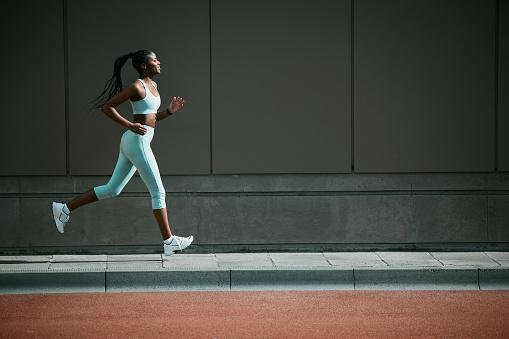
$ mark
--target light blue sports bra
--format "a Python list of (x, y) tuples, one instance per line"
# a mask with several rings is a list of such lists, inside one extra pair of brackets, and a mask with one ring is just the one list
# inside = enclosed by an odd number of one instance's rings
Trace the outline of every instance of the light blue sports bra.
[(145, 89), (145, 96), (143, 99), (136, 101), (132, 101), (130, 100), (132, 108), (133, 114), (144, 114), (157, 113), (158, 108), (160, 107), (161, 101), (160, 96), (154, 96), (149, 89), (142, 79), (136, 79), (141, 81)]

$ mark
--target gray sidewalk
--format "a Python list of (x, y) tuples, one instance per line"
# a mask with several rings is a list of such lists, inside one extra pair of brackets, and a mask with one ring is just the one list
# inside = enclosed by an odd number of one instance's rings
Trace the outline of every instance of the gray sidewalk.
[(0, 256), (0, 293), (97, 292), (188, 290), (403, 290), (466, 290), (509, 289), (509, 252), (329, 252), (307, 253), (234, 253), (188, 254), (184, 252), (167, 257), (159, 254), (115, 255), (58, 255), (36, 256)]

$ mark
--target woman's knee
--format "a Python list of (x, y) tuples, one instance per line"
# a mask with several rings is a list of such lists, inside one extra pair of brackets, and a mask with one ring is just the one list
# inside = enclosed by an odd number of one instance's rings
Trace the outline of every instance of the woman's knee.
[(160, 188), (158, 188), (158, 189), (151, 192), (152, 208), (153, 209), (157, 209), (166, 208), (165, 197), (166, 197), (166, 193), (164, 187)]
[(99, 200), (116, 197), (121, 193), (122, 189), (117, 187), (112, 187), (108, 185), (101, 185), (103, 186), (94, 187), (94, 190), (96, 195)]

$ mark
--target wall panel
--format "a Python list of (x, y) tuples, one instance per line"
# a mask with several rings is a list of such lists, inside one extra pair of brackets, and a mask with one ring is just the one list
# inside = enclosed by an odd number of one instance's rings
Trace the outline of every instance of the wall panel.
[(495, 1), (475, 0), (429, 0), (403, 1), (356, 0), (354, 11), (354, 144), (355, 172), (447, 172), (494, 171), (494, 101)]
[(349, 1), (268, 1), (236, 1), (221, 0), (212, 2), (212, 81), (213, 173), (314, 173), (349, 172), (351, 162), (349, 93), (349, 45), (350, 23)]
[(0, 55), (0, 61), (3, 66), (3, 79), (0, 83), (2, 103), (2, 130), (0, 134), (0, 175), (66, 175), (66, 152), (64, 64), (63, 25), (62, 1), (58, 0), (49, 0), (42, 2), (25, 0), (13, 1), (2, 1), (2, 10), (0, 16), (0, 40), (3, 46)]

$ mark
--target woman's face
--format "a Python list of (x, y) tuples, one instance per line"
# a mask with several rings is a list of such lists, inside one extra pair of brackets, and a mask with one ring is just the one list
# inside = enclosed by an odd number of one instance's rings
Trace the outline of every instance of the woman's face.
[(145, 64), (146, 64), (146, 68), (149, 74), (159, 74), (161, 71), (160, 61), (158, 60), (156, 55), (154, 53), (147, 55), (147, 60)]

